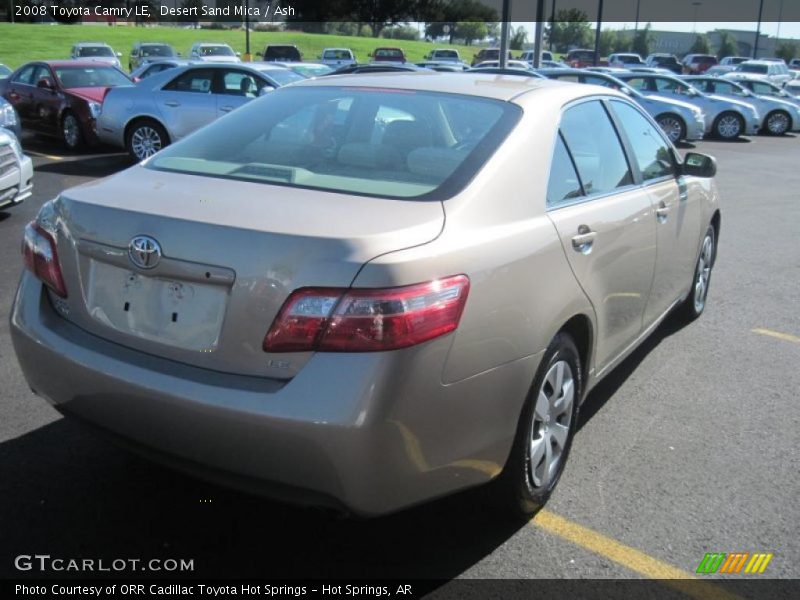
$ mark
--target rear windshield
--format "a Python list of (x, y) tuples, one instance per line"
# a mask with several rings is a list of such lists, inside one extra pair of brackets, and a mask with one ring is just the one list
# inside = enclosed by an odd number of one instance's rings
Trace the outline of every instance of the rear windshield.
[(618, 55), (620, 61), (625, 64), (643, 64), (643, 62), (639, 56), (633, 55)]
[(458, 52), (454, 50), (437, 50), (433, 52), (435, 57), (442, 58), (458, 58), (459, 56)]
[(235, 56), (235, 54), (230, 47), (223, 45), (208, 45), (206, 46), (201, 46), (199, 49), (199, 54), (205, 56)]
[(293, 59), (299, 56), (299, 52), (296, 48), (292, 47), (280, 46), (271, 46), (267, 48), (265, 54), (271, 58), (280, 58)]
[(328, 50), (323, 53), (323, 58), (327, 60), (350, 60), (352, 56), (350, 50), (340, 49), (335, 50)]
[(594, 52), (589, 50), (584, 51), (573, 51), (568, 54), (568, 57), (572, 60), (594, 60)]
[(78, 56), (83, 57), (113, 57), (114, 53), (110, 47), (102, 46), (93, 46), (91, 47), (80, 47), (78, 50)]
[(398, 49), (377, 49), (374, 55), (375, 57), (388, 58), (403, 58), (403, 52)]
[(76, 68), (70, 67), (56, 67), (54, 70), (56, 75), (65, 89), (91, 87), (109, 87), (131, 85), (132, 81), (120, 71), (110, 66), (106, 67), (80, 67)]
[(735, 69), (740, 72), (759, 74), (764, 74), (768, 73), (768, 65), (746, 64), (741, 64)]
[(272, 93), (250, 103), (157, 154), (145, 165), (152, 169), (278, 185), (389, 198), (431, 200), (445, 199), (460, 191), (496, 149), (520, 118), (521, 108), (503, 101), (451, 94), (364, 88), (323, 87), (290, 87)]
[(140, 55), (144, 57), (172, 57), (175, 55), (173, 49), (167, 45), (148, 45), (146, 46), (142, 46), (140, 50)]

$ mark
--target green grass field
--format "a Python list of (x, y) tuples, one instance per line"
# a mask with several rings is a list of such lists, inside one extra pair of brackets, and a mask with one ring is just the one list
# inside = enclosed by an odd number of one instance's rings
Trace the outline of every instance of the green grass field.
[[(39, 25), (2, 23), (0, 27), (0, 62), (14, 68), (32, 60), (55, 59), (68, 59), (72, 44), (82, 41), (98, 41), (107, 43), (123, 55), (121, 60), (124, 68), (128, 66), (128, 54), (136, 41), (160, 41), (169, 43), (185, 57), (194, 41), (227, 42), (234, 50), (245, 54), (245, 32), (241, 30), (198, 30), (167, 27), (148, 27), (88, 25)], [(420, 61), (433, 48), (442, 46), (419, 41), (409, 41), (301, 33), (297, 32), (251, 32), (251, 50), (253, 54), (262, 53), (268, 43), (287, 43), (296, 44), (306, 60), (315, 61), (324, 47), (344, 47), (351, 48), (360, 62), (369, 62), (368, 53), (378, 46), (398, 46), (403, 48), (410, 61)], [(460, 51), (462, 59), (470, 62), (478, 47), (452, 46)]]

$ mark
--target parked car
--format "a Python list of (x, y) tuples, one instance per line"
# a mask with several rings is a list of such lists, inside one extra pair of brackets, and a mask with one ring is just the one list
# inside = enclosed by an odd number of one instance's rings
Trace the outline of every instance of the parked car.
[(147, 78), (130, 88), (111, 90), (106, 96), (97, 127), (98, 135), (105, 143), (126, 149), (135, 160), (143, 160), (175, 141), (179, 140), (201, 127), (245, 104), (251, 100), (283, 85), (304, 80), (304, 77), (288, 69), (266, 63), (243, 63), (234, 65), (222, 63), (204, 63), (171, 69)]
[(22, 134), (22, 129), (21, 122), (17, 113), (13, 106), (4, 98), (0, 96), (0, 127), (12, 132), (19, 138)]
[(404, 52), (401, 48), (391, 47), (378, 47), (370, 55), (373, 62), (388, 62), (403, 63), (407, 62), (406, 56)]
[[(535, 54), (535, 50), (525, 50), (517, 59), (523, 61), (530, 63), (532, 65), (534, 61)], [(540, 51), (540, 66), (544, 66), (541, 64), (548, 61), (552, 62), (554, 61), (553, 54), (549, 51)]]
[(687, 74), (702, 74), (711, 67), (717, 65), (718, 63), (716, 56), (704, 54), (687, 54), (682, 61), (683, 68), (683, 72)]
[(611, 67), (615, 67), (628, 68), (638, 66), (646, 66), (640, 55), (635, 53), (613, 53), (608, 58), (608, 65)]
[(0, 79), (4, 79), (8, 77), (14, 71), (7, 66), (1, 63), (0, 64)]
[[(532, 68), (528, 62), (516, 60), (508, 60), (506, 63), (506, 68), (512, 68), (522, 70), (532, 70)], [(500, 66), (499, 60), (491, 60), (489, 61), (485, 61), (477, 64), (472, 68), (499, 68)]]
[(433, 50), (426, 55), (425, 59), (432, 62), (443, 62), (462, 63), (459, 51), (455, 49), (443, 48)]
[(236, 63), (240, 62), (239, 53), (235, 52), (229, 45), (216, 43), (195, 43), (192, 47), (189, 54), (189, 58), (197, 61), (212, 62), (219, 62)]
[(727, 140), (735, 139), (742, 135), (755, 135), (761, 127), (761, 116), (752, 104), (738, 100), (705, 94), (694, 88), (686, 81), (673, 76), (638, 73), (620, 74), (619, 79), (646, 95), (654, 95), (682, 100), (699, 108), (703, 111), (706, 121), (706, 133)]
[[(500, 57), (500, 52), (499, 48), (483, 48), (474, 55), (470, 66), (475, 66), (482, 62), (491, 61), (499, 61)], [(507, 60), (512, 60), (513, 58), (511, 51), (509, 49), (508, 53)]]
[(327, 75), (361, 74), (372, 73), (411, 72), (426, 71), (428, 70), (417, 66), (412, 63), (397, 63), (383, 62), (381, 63), (374, 63), (358, 64), (342, 68)]
[(296, 45), (284, 44), (271, 44), (266, 46), (263, 55), (263, 60), (266, 62), (298, 62), (302, 61), (302, 55)]
[(333, 69), (329, 66), (320, 63), (298, 62), (270, 62), (270, 64), (286, 68), (300, 75), (305, 78), (310, 78), (317, 77), (329, 74), (333, 72)]
[(195, 64), (200, 61), (184, 59), (152, 59), (135, 70), (131, 74), (131, 78), (135, 81), (139, 81), (148, 77), (167, 70), (181, 66), (187, 66), (191, 64)]
[(320, 56), (320, 62), (336, 70), (343, 67), (358, 64), (355, 56), (351, 49), (347, 48), (325, 48)]
[(419, 67), (441, 72), (462, 72), (470, 69), (469, 65), (465, 63), (447, 62), (423, 61), (414, 64)]
[(23, 128), (31, 130), (38, 134), (59, 138), (68, 149), (74, 150), (83, 145), (97, 143), (96, 120), (100, 114), (104, 96), (110, 88), (133, 86), (133, 81), (118, 68), (95, 61), (37, 61), (28, 63), (19, 68), (7, 79), (0, 82), (0, 94), (14, 106), (21, 120)]
[(790, 72), (785, 63), (775, 61), (759, 60), (749, 60), (736, 66), (733, 73), (743, 78), (760, 79), (781, 85), (792, 79)]
[(800, 58), (792, 58), (788, 64), (789, 69), (800, 69)]
[(646, 96), (612, 75), (587, 69), (580, 70), (568, 69), (548, 69), (540, 71), (545, 77), (562, 81), (608, 87), (626, 94), (652, 117), (673, 144), (683, 140), (700, 140), (705, 134), (705, 118), (702, 111), (691, 104), (676, 99), (663, 97), (654, 95)]
[(158, 42), (137, 42), (133, 47), (129, 55), (129, 71), (133, 71), (154, 60), (172, 59), (181, 56), (169, 44)]
[(497, 75), (512, 75), (533, 78), (545, 79), (545, 77), (541, 74), (530, 68), (511, 67), (487, 66), (478, 65), (469, 69), (468, 72), (473, 73), (477, 73)]
[(727, 56), (723, 57), (719, 63), (722, 66), (730, 66), (732, 67), (742, 63), (751, 59), (749, 57), (735, 56)]
[(676, 310), (688, 322), (705, 312), (721, 225), (714, 159), (694, 152), (680, 157), (652, 120), (626, 96), (609, 89), (507, 78), (500, 85), (481, 74), (392, 75), (311, 80), (270, 93), (125, 172), (61, 192), (24, 231), (25, 265), (8, 324), (15, 353), (29, 387), (63, 413), (92, 424), (155, 460), (236, 486), (298, 502), (331, 506), (360, 515), (380, 515), (491, 481), (489, 492), (513, 514), (532, 514), (547, 500), (560, 478), (578, 422), (578, 408), (592, 389)]
[(790, 97), (800, 100), (800, 79), (796, 79), (789, 82), (785, 85), (784, 90)]
[(70, 57), (72, 60), (87, 61), (98, 61), (112, 66), (121, 69), (121, 64), (119, 59), (123, 54), (114, 51), (112, 47), (105, 43), (93, 42), (82, 42), (74, 45), (71, 50)]
[(0, 126), (0, 210), (19, 204), (32, 194), (33, 182), (33, 168), (31, 159), (25, 155), (15, 133)]
[(783, 135), (788, 132), (800, 130), (800, 108), (797, 104), (786, 99), (778, 98), (767, 95), (759, 95), (730, 79), (725, 78), (702, 76), (686, 76), (686, 80), (690, 82), (693, 87), (711, 95), (735, 99), (740, 99), (755, 106), (762, 118), (761, 132), (773, 135)]
[[(748, 77), (741, 77), (734, 74), (725, 77), (725, 79), (733, 81), (746, 88), (757, 95), (775, 98), (798, 104), (792, 94), (790, 94), (787, 87), (781, 87), (771, 82), (764, 80), (753, 79)], [(789, 81), (787, 86), (794, 82)]]
[(568, 52), (565, 61), (570, 67), (577, 68), (582, 68), (592, 66), (608, 66), (608, 60), (598, 60), (596, 65), (595, 64), (595, 54), (594, 50), (588, 49), (573, 49)]
[(683, 73), (683, 68), (680, 62), (675, 55), (664, 53), (655, 53), (648, 55), (644, 63), (650, 67), (662, 68), (667, 69), (674, 73), (679, 74)]

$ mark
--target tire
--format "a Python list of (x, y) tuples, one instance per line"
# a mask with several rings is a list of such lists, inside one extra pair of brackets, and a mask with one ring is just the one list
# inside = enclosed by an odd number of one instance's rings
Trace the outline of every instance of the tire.
[(776, 110), (768, 114), (764, 122), (764, 132), (770, 135), (781, 136), (785, 134), (790, 130), (792, 123), (790, 115), (784, 111), (780, 110)]
[(67, 148), (72, 151), (79, 149), (83, 144), (83, 135), (81, 129), (80, 122), (75, 114), (67, 110), (62, 117), (62, 128), (61, 126), (62, 141)]
[(744, 132), (745, 126), (743, 118), (735, 112), (728, 111), (720, 114), (714, 122), (713, 129), (715, 136), (723, 140), (732, 140), (737, 138)]
[(704, 311), (706, 305), (711, 276), (716, 257), (716, 233), (714, 227), (709, 225), (702, 242), (695, 268), (689, 293), (687, 297), (679, 307), (678, 314), (685, 322), (691, 322), (698, 318)]
[(131, 125), (126, 133), (126, 148), (131, 157), (140, 162), (170, 144), (167, 132), (160, 124), (153, 120), (149, 119), (142, 119), (135, 122)]
[(656, 118), (656, 122), (672, 143), (674, 144), (686, 137), (686, 126), (681, 118), (673, 114), (666, 114), (660, 115)]
[[(546, 502), (559, 480), (568, 457), (577, 421), (579, 404), (583, 387), (583, 375), (578, 351), (571, 337), (564, 333), (558, 333), (551, 342), (542, 359), (522, 411), (510, 455), (503, 471), (489, 486), (490, 497), (494, 505), (515, 517), (527, 517), (538, 511)], [(559, 369), (561, 373), (561, 389), (558, 389)]]

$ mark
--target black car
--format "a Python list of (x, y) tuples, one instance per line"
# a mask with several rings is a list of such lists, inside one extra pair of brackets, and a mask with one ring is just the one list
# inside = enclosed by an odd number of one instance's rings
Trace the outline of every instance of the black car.
[(263, 60), (266, 62), (302, 62), (302, 56), (296, 45), (267, 45), (263, 55)]
[(427, 71), (428, 69), (421, 68), (409, 63), (382, 63), (376, 64), (353, 65), (344, 67), (327, 75), (355, 74), (368, 73), (397, 72), (420, 71)]

